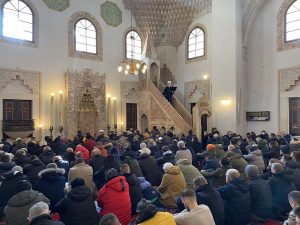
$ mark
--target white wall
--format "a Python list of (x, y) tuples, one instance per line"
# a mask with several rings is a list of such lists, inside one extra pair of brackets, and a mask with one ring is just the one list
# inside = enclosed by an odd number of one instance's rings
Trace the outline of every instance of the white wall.
[[(122, 12), (123, 22), (116, 28), (107, 25), (100, 15), (100, 5), (106, 0), (92, 0), (86, 1), (70, 0), (70, 7), (63, 12), (59, 12), (51, 10), (40, 0), (31, 0), (38, 12), (39, 18), (39, 47), (35, 48), (27, 47), (4, 43), (0, 43), (0, 67), (12, 69), (18, 68), (24, 70), (38, 71), (42, 73), (41, 90), (43, 106), (42, 107), (42, 122), (48, 129), (48, 111), (46, 105), (50, 98), (50, 92), (57, 92), (64, 89), (65, 84), (64, 80), (67, 69), (78, 70), (89, 68), (100, 74), (106, 73), (106, 85), (107, 93), (117, 97), (118, 105), (118, 122), (120, 125), (121, 119), (120, 90), (120, 80), (137, 80), (137, 78), (131, 78), (122, 74), (118, 73), (117, 68), (119, 63), (123, 58), (123, 33), (130, 25), (130, 12), (125, 9), (123, 3), (118, 0), (114, 0)], [(93, 15), (99, 22), (103, 33), (103, 62), (72, 58), (68, 57), (68, 21), (71, 16), (78, 11), (86, 11)]]
[(248, 130), (258, 132), (264, 129), (269, 132), (279, 132), (279, 99), (278, 76), (278, 70), (285, 68), (299, 66), (300, 62), (299, 57), (300, 53), (300, 49), (296, 49), (278, 52), (276, 49), (276, 28), (277, 14), (281, 5), (284, 0), (278, 0), (274, 1), (266, 1), (258, 13), (255, 17), (256, 18), (248, 33), (248, 42), (244, 44), (248, 47), (247, 75), (248, 93), (248, 99), (249, 103), (248, 107), (248, 111), (271, 111), (271, 120), (267, 122), (248, 122)]

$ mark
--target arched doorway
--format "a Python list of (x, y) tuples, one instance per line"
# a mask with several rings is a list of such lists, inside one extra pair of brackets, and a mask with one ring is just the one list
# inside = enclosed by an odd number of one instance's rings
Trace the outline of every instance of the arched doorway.
[(147, 127), (148, 129), (148, 119), (146, 115), (144, 113), (141, 117), (141, 132), (143, 133), (144, 132)]
[(201, 117), (201, 140), (203, 140), (204, 136), (204, 134), (207, 130), (208, 132), (208, 119), (209, 115), (207, 114), (203, 114)]
[(150, 79), (157, 87), (158, 76), (159, 68), (157, 64), (156, 63), (152, 63), (150, 67)]

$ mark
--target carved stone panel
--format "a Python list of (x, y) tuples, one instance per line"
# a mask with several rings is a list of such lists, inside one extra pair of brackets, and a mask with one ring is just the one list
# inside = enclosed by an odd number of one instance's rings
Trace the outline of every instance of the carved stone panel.
[(199, 101), (200, 98), (205, 97), (210, 97), (210, 84), (209, 80), (194, 80), (196, 81), (186, 82), (185, 85), (185, 104), (194, 103), (198, 101)]
[(69, 0), (43, 0), (44, 2), (48, 7), (50, 9), (62, 12), (63, 11), (68, 8), (70, 4), (69, 5)]
[(109, 1), (105, 1), (101, 6), (101, 16), (106, 23), (110, 26), (114, 26), (115, 27), (119, 26), (122, 22), (122, 13), (117, 4)]
[(105, 95), (106, 91), (105, 86), (105, 74), (101, 75), (101, 77), (98, 73), (94, 73), (91, 69), (87, 69), (81, 72), (75, 71), (67, 71), (66, 75), (67, 93), (67, 121), (68, 137), (73, 137), (77, 132), (77, 130), (81, 130), (84, 132), (88, 132), (92, 134), (92, 135), (96, 135), (100, 129), (104, 129), (106, 125), (106, 102)]

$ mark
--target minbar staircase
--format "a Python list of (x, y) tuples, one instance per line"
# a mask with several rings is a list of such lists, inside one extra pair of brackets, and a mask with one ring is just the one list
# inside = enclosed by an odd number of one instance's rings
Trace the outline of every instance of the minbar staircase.
[(150, 94), (157, 103), (158, 104), (159, 104), (166, 114), (168, 114), (170, 117), (181, 131), (186, 134), (189, 130), (193, 129), (192, 124), (192, 116), (181, 103), (175, 96), (173, 96), (172, 103), (172, 105), (168, 102), (159, 89), (163, 89), (163, 84), (159, 83), (159, 88), (157, 88), (151, 80), (148, 80), (147, 84), (148, 82), (147, 88)]

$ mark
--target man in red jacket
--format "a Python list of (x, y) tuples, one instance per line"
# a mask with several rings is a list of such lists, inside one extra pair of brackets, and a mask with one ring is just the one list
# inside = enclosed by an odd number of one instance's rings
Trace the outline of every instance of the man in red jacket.
[(90, 157), (90, 153), (89, 153), (88, 149), (87, 149), (83, 146), (79, 144), (79, 146), (78, 144), (74, 152), (75, 154), (79, 152), (83, 153), (82, 154), (83, 159), (87, 162), (88, 161)]
[(103, 216), (109, 213), (112, 213), (116, 215), (122, 225), (128, 225), (130, 221), (131, 215), (131, 207), (129, 191), (129, 186), (124, 176), (119, 176), (119, 175), (116, 169), (112, 168), (105, 172), (105, 178), (107, 183), (99, 190), (98, 195), (98, 203), (101, 208), (100, 215)]

